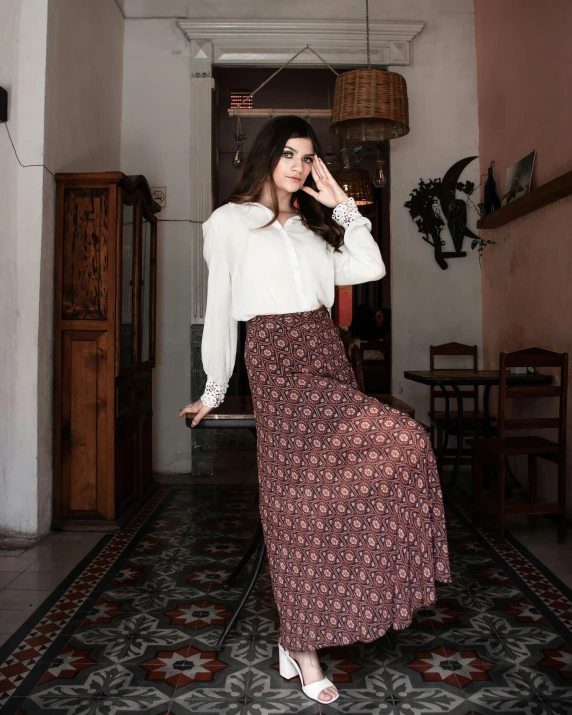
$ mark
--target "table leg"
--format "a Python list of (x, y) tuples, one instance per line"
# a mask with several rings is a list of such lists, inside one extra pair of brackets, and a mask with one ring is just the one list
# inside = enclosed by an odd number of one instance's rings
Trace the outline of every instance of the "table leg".
[[(243, 607), (247, 600), (255, 584), (262, 566), (266, 552), (266, 548), (261, 519), (259, 515), (254, 535), (250, 545), (239, 563), (227, 579), (223, 587), (226, 591), (230, 588), (232, 583), (257, 548), (257, 554), (251, 569), (250, 575), (245, 585), (239, 601), (236, 606), (230, 619), (215, 646), (215, 651), (219, 652), (223, 650), (225, 641), (237, 620)], [(256, 427), (249, 427), (247, 428), (256, 439)], [(259, 505), (259, 493), (256, 493), (255, 503)]]
[[(491, 385), (485, 385), (483, 406), (485, 422), (484, 433), (485, 438), (490, 437), (492, 432), (490, 420), (490, 399)], [(508, 476), (518, 489), (520, 485), (511, 468), (507, 458), (505, 456), (505, 464)], [(506, 485), (508, 497), (510, 495), (511, 489), (508, 480)], [(490, 467), (487, 470), (487, 472), (495, 471)]]
[(232, 615), (223, 632), (219, 638), (215, 646), (215, 651), (220, 652), (224, 647), (224, 642), (235, 623), (254, 586), (262, 566), (266, 552), (266, 547), (263, 534), (259, 541), (257, 555), (252, 567), (249, 580), (246, 584), (240, 599)]
[(484, 433), (484, 438), (490, 437), (491, 433), (490, 414), (490, 394), (492, 385), (489, 384), (485, 386), (483, 406), (485, 422)]
[(446, 386), (440, 383), (438, 384), (443, 393), (445, 404), (445, 427), (443, 437), (443, 442), (436, 456), (436, 461), (439, 468), (442, 463), (448, 446), (449, 430), (449, 416), (450, 412), (449, 395)]
[(449, 501), (457, 480), (461, 464), (463, 445), (463, 398), (462, 393), (457, 385), (452, 386), (457, 399), (457, 443), (455, 461), (446, 493), (444, 499), (445, 503)]
[(256, 527), (254, 535), (250, 544), (246, 552), (238, 564), (223, 584), (223, 589), (228, 590), (231, 588), (234, 581), (242, 569), (247, 563), (259, 545), (260, 540), (263, 539), (261, 519), (259, 517)]

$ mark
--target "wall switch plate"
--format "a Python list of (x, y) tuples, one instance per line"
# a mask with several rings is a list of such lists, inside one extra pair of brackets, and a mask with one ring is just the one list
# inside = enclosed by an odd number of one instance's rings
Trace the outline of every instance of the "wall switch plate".
[(8, 94), (6, 90), (2, 87), (0, 87), (0, 123), (6, 122), (8, 117)]

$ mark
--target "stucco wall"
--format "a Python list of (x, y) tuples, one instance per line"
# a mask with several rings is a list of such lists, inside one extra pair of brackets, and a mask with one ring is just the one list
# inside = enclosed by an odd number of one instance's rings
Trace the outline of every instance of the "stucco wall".
[[(5, 0), (0, 7), (0, 84), (9, 92), (9, 115), (7, 125), (23, 165), (39, 165), (21, 167), (10, 143), (6, 126), (0, 125), (0, 278), (0, 460), (0, 527), (3, 531), (31, 534), (38, 532), (42, 507), (38, 482), (39, 471), (49, 459), (49, 445), (46, 453), (39, 441), (40, 427), (49, 417), (39, 413), (39, 407), (52, 408), (37, 398), (42, 390), (39, 377), (39, 322), (41, 254), (44, 190), (48, 191), (53, 178), (40, 166), (43, 162), (46, 40), (48, 0)], [(49, 480), (42, 485), (49, 490)]]
[(178, 411), (190, 400), (191, 251), (189, 236), (190, 198), (190, 71), (190, 46), (172, 20), (149, 20), (145, 21), (125, 21), (125, 34), (122, 141), (121, 165), (126, 173), (144, 174), (152, 186), (167, 186), (167, 207), (159, 214), (157, 272), (157, 356), (153, 379), (153, 393), (154, 471), (180, 473), (190, 471), (190, 444), (189, 431), (181, 420), (177, 420)]
[(46, 163), (60, 172), (81, 171), (115, 171), (119, 169), (120, 154), (123, 42), (123, 18), (114, 0), (50, 0), (49, 8), (46, 89), (46, 132), (45, 151)]
[[(475, 0), (475, 24), (478, 67), (479, 121), (481, 144), (481, 171), (485, 172), (491, 160), (495, 159), (495, 177), (500, 194), (504, 187), (505, 169), (536, 148), (537, 156), (533, 179), (538, 186), (572, 169), (572, 97), (569, 90), (572, 71), (569, 31), (572, 26), (572, 5), (566, 0), (549, 0), (540, 4), (533, 1), (509, 0), (494, 4), (484, 0)], [(497, 366), (499, 353), (535, 346), (561, 352), (572, 352), (572, 246), (570, 242), (570, 224), (572, 220), (572, 196), (492, 231), (484, 231), (483, 236), (497, 242), (486, 249), (483, 273), (483, 338), (485, 365)], [(554, 468), (549, 466), (543, 473), (542, 486), (545, 496), (555, 494)], [(568, 484), (568, 506), (572, 514), (572, 469), (569, 465)], [(572, 444), (572, 420), (569, 415), (568, 445)]]

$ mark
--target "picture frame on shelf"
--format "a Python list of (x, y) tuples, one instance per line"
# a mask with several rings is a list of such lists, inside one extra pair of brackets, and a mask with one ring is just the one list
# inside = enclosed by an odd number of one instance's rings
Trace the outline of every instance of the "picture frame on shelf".
[(512, 201), (522, 196), (530, 191), (536, 154), (536, 149), (511, 166), (507, 168), (506, 173), (504, 192), (501, 198), (501, 205), (505, 206)]

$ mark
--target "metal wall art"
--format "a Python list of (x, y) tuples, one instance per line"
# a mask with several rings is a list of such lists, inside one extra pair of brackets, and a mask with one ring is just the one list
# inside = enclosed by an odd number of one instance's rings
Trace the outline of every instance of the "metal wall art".
[[(419, 187), (413, 190), (408, 201), (404, 204), (425, 241), (433, 246), (435, 259), (440, 268), (444, 270), (448, 268), (447, 259), (467, 256), (466, 252), (462, 250), (465, 236), (480, 242), (480, 237), (467, 228), (467, 201), (456, 197), (457, 190), (463, 193), (469, 198), (476, 188), (473, 182), (459, 182), (460, 175), (467, 165), (478, 157), (471, 156), (457, 162), (447, 171), (442, 179), (432, 179), (426, 182), (422, 179), (419, 180)], [(444, 251), (446, 241), (440, 236), (445, 224), (449, 231), (453, 245), (454, 251)]]

